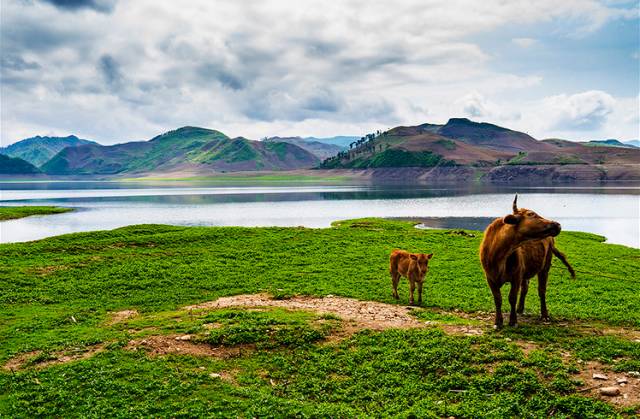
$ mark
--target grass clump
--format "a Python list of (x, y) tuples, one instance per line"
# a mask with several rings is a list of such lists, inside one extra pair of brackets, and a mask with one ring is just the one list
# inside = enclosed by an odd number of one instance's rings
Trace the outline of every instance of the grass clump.
[(53, 206), (0, 206), (0, 221), (12, 219), (16, 219), (34, 215), (46, 215), (63, 213), (73, 211), (73, 209)]

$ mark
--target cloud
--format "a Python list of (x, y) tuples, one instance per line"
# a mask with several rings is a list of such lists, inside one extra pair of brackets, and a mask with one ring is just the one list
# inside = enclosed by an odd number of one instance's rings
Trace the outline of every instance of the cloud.
[[(109, 0), (3, 0), (0, 53), (2, 74), (2, 140), (17, 141), (25, 132), (32, 136), (43, 132), (71, 133), (108, 142), (146, 138), (181, 125), (202, 125), (254, 138), (278, 134), (302, 135), (363, 134), (376, 127), (427, 122), (443, 122), (454, 114), (516, 122), (523, 97), (536, 99), (558, 93), (546, 90), (541, 75), (495, 67), (497, 51), (477, 40), (516, 27), (532, 38), (513, 37), (513, 43), (524, 47), (554, 31), (590, 33), (616, 19), (626, 18), (628, 10), (616, 3), (591, 0), (537, 1), (398, 0), (392, 9), (382, 3), (347, 0), (339, 2), (266, 0), (259, 2), (216, 2), (196, 0), (181, 4), (167, 0), (138, 0), (126, 3)], [(545, 33), (536, 33), (537, 26), (545, 26)]]
[(53, 5), (56, 7), (64, 10), (75, 11), (82, 9), (92, 9), (96, 11), (104, 13), (108, 13), (112, 11), (115, 5), (116, 0), (39, 0)]
[(496, 104), (488, 100), (485, 96), (478, 92), (471, 92), (458, 100), (457, 102), (461, 109), (463, 114), (468, 117), (477, 119), (481, 118), (488, 119), (492, 119), (500, 121), (510, 121), (519, 119), (521, 116), (519, 112), (515, 111), (508, 112), (504, 110)]
[(121, 85), (123, 80), (123, 76), (119, 65), (115, 59), (110, 55), (106, 54), (101, 56), (98, 63), (98, 68), (102, 74), (104, 78), (107, 85), (113, 90), (118, 90)]
[(521, 48), (528, 48), (534, 45), (538, 42), (536, 39), (530, 38), (514, 38), (510, 41)]
[(612, 113), (616, 102), (612, 96), (605, 92), (595, 90), (569, 95), (563, 94), (550, 97), (543, 100), (543, 106), (550, 117), (550, 125), (552, 129), (562, 130), (566, 131), (571, 130), (595, 130), (601, 128), (607, 121), (608, 116)]

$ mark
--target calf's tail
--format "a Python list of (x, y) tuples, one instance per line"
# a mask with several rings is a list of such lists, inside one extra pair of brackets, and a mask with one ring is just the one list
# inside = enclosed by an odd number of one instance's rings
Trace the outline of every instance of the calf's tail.
[(575, 271), (567, 260), (564, 254), (558, 250), (555, 246), (552, 246), (551, 249), (553, 253), (568, 269), (570, 273), (572, 278), (575, 278)]

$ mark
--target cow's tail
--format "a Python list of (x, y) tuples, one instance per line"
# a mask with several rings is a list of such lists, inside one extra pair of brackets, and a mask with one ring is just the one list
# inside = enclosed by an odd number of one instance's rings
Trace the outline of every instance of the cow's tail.
[(575, 278), (575, 271), (567, 260), (564, 254), (558, 250), (555, 246), (552, 246), (551, 249), (554, 255), (567, 267), (572, 278)]

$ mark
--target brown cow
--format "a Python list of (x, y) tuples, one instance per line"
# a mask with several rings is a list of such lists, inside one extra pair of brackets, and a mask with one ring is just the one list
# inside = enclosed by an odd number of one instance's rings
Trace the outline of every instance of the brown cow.
[[(561, 227), (559, 223), (545, 219), (534, 212), (525, 208), (517, 209), (517, 193), (513, 203), (513, 213), (501, 218), (497, 218), (486, 228), (480, 248), (480, 257), (487, 281), (493, 295), (496, 309), (495, 327), (499, 328), (503, 326), (501, 286), (507, 282), (511, 283), (509, 302), (511, 307), (509, 325), (517, 326), (517, 312), (522, 315), (530, 278), (538, 274), (538, 291), (541, 307), (541, 318), (545, 320), (549, 318), (546, 302), (546, 291), (548, 275), (551, 264), (552, 255), (557, 256), (568, 269), (572, 277), (575, 278), (575, 272), (562, 253), (554, 245), (554, 237), (560, 233)], [(518, 292), (521, 287), (520, 300), (516, 310)]]
[(422, 296), (423, 284), (428, 268), (429, 260), (433, 257), (433, 253), (429, 254), (414, 254), (401, 250), (394, 250), (390, 256), (390, 272), (392, 280), (393, 292), (394, 299), (399, 299), (397, 288), (401, 276), (408, 277), (410, 288), (410, 295), (409, 304), (414, 305), (414, 290), (417, 283), (418, 291), (418, 303), (422, 303)]

